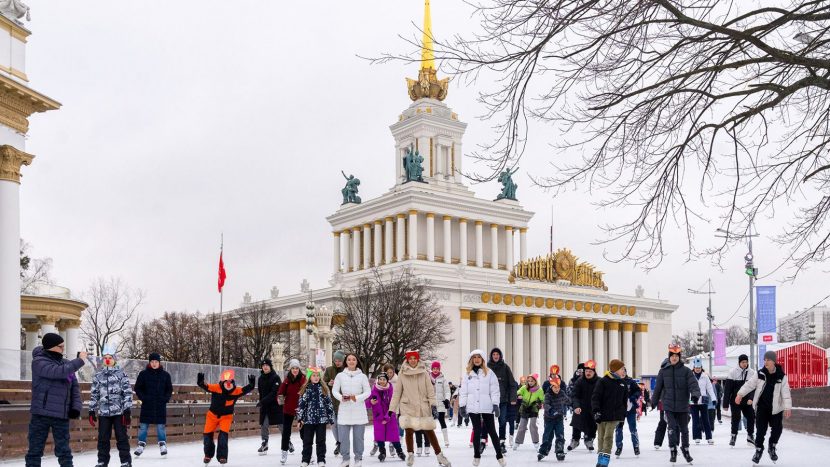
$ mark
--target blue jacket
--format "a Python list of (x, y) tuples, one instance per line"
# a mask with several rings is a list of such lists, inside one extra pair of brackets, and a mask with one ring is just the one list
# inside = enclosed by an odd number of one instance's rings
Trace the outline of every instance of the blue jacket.
[(298, 406), (296, 413), (296, 419), (304, 424), (310, 425), (315, 424), (334, 424), (334, 410), (331, 396), (323, 394), (320, 383), (315, 384), (309, 383), (306, 387), (305, 392), (300, 396)]
[(78, 383), (74, 373), (83, 366), (84, 362), (79, 359), (69, 360), (65, 359), (59, 354), (45, 350), (41, 345), (32, 350), (32, 394), (30, 410), (33, 415), (38, 415), (65, 419), (69, 419), (69, 410), (74, 408), (79, 414), (83, 406)]
[(166, 405), (170, 401), (172, 394), (172, 385), (170, 375), (161, 366), (157, 369), (152, 369), (149, 365), (138, 374), (134, 388), (137, 398), (141, 400), (140, 423), (155, 424), (166, 424)]
[(563, 419), (570, 406), (571, 401), (566, 392), (565, 388), (561, 387), (558, 394), (553, 392), (552, 388), (545, 392), (544, 405), (544, 417), (548, 419)]

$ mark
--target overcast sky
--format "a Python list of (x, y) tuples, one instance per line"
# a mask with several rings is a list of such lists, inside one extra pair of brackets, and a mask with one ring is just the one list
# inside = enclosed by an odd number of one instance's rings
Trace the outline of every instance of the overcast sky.
[[(410, 103), (403, 77), (417, 77), (417, 66), (400, 63), (373, 65), (358, 57), (411, 50), (399, 36), (416, 37), (424, 6), (419, 0), (340, 2), (211, 1), (141, 2), (63, 2), (28, 0), (32, 17), (26, 70), (33, 88), (63, 103), (61, 110), (33, 116), (26, 149), (37, 156), (32, 166), (25, 168), (21, 191), (22, 237), (33, 246), (32, 255), (54, 259), (53, 278), (79, 296), (96, 277), (118, 276), (149, 295), (142, 313), (151, 318), (165, 311), (217, 311), (216, 274), (220, 234), (224, 231), (227, 272), (225, 307), (239, 305), (245, 292), (260, 300), (276, 285), (283, 295), (297, 292), (304, 277), (315, 287), (326, 286), (331, 272), (331, 232), (325, 218), (340, 206), (341, 169), (360, 177), (363, 201), (381, 195), (394, 184), (393, 139), (388, 128)], [(746, 324), (748, 279), (743, 273), (743, 246), (727, 256), (722, 273), (705, 258), (686, 264), (680, 230), (671, 231), (666, 258), (658, 269), (647, 273), (627, 263), (614, 264), (603, 261), (603, 252), (617, 247), (593, 244), (605, 237), (599, 226), (628, 213), (597, 210), (587, 192), (579, 191), (555, 197), (531, 185), (526, 173), (547, 174), (555, 154), (548, 145), (563, 137), (552, 127), (534, 130), (517, 178), (519, 199), (525, 208), (536, 213), (529, 230), (529, 255), (546, 254), (553, 206), (555, 247), (565, 247), (604, 270), (611, 293), (632, 294), (639, 283), (650, 297), (661, 297), (681, 306), (674, 317), (675, 331), (694, 327), (705, 318), (706, 297), (686, 293), (711, 277), (717, 294), (712, 298), (717, 323)], [(825, 272), (815, 268), (793, 284), (779, 282), (789, 274), (783, 269), (758, 283), (778, 286), (778, 316), (812, 305), (829, 294)], [(491, 84), (483, 80), (470, 86), (454, 82), (445, 101), (468, 125), (464, 147), (469, 151), (492, 138), (491, 124), (477, 119), (483, 112), (475, 93)], [(473, 32), (477, 26), (464, 2), (432, 1), (433, 32), (438, 38)], [(763, 237), (755, 243), (757, 265), (765, 275), (782, 259), (774, 245)], [(479, 196), (492, 199), (500, 190), (496, 181), (472, 186)], [(695, 229), (702, 243), (714, 241), (714, 224)], [(765, 220), (757, 228), (764, 234)]]

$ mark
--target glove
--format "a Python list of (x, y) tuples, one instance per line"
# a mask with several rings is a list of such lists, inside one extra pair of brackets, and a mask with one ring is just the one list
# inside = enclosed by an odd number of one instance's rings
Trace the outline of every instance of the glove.
[(459, 415), (462, 417), (460, 418), (465, 418), (467, 417), (467, 413), (465, 405), (461, 407), (459, 407)]
[(692, 395), (691, 400), (694, 406), (698, 404), (699, 397), (697, 396), (693, 396)]
[(204, 373), (201, 373), (201, 372), (197, 374), (197, 384), (204, 384), (205, 377)]
[(434, 419), (437, 419), (438, 417), (438, 412), (436, 407), (434, 406), (432, 406), (431, 409), (432, 415)]
[(706, 405), (708, 405), (710, 402), (710, 398), (707, 396), (702, 396), (701, 403), (701, 404)]
[(598, 423), (600, 423), (602, 419), (602, 416), (600, 412), (594, 412), (593, 416), (594, 420)]
[(97, 419), (98, 421), (97, 416), (94, 411), (90, 411), (88, 417), (89, 424), (94, 428), (96, 425)]
[(70, 408), (68, 411), (68, 418), (71, 419), (79, 419), (80, 417), (80, 411), (75, 409)]
[(492, 413), (493, 413), (495, 418), (499, 418), (500, 414), (499, 406), (495, 404), (494, 403)]
[(391, 410), (388, 411), (388, 416), (390, 419), (395, 416), (395, 412)]
[(449, 410), (450, 404), (449, 400), (446, 400), (446, 398), (443, 402), (445, 409)]
[(125, 427), (130, 425), (131, 417), (131, 411), (130, 409), (126, 409), (122, 414), (122, 423)]
[(249, 375), (248, 377), (248, 381), (249, 385), (255, 385), (256, 379), (257, 378), (253, 375)]

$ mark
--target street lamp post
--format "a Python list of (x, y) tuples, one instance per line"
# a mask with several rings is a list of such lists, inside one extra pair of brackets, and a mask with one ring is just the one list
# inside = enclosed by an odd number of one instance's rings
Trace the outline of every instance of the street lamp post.
[(758, 233), (752, 234), (752, 225), (750, 222), (749, 233), (747, 234), (736, 235), (722, 229), (717, 229), (717, 232), (724, 234), (715, 236), (731, 240), (747, 239), (748, 243), (748, 252), (745, 256), (745, 272), (749, 277), (749, 327), (750, 341), (749, 345), (750, 349), (750, 365), (757, 364), (758, 359), (756, 354), (757, 336), (754, 308), (754, 295), (755, 279), (758, 274), (758, 270), (754, 265), (754, 257), (752, 249), (752, 238), (758, 236)]
[(708, 300), (707, 313), (709, 342), (708, 351), (708, 370), (710, 375), (712, 375), (713, 355), (713, 324), (714, 316), (712, 310), (712, 294), (717, 293), (712, 290), (711, 278), (707, 279), (708, 291), (701, 291), (692, 289), (688, 289), (688, 292), (694, 294), (708, 294)]

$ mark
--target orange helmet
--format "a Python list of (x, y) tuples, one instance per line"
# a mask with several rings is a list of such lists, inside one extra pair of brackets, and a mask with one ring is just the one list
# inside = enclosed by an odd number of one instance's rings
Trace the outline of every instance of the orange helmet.
[(549, 370), (549, 374), (554, 375), (558, 375), (560, 372), (560, 368), (558, 365), (554, 364), (550, 366)]
[(552, 386), (556, 387), (560, 387), (561, 383), (561, 379), (559, 375), (555, 374), (549, 378), (549, 380)]
[(676, 354), (680, 355), (682, 353), (682, 349), (680, 345), (675, 343), (669, 345), (668, 350), (669, 354)]
[(233, 369), (228, 369), (222, 372), (220, 380), (223, 381), (232, 381), (234, 380), (234, 376), (235, 374)]
[(596, 363), (594, 360), (590, 359), (584, 363), (584, 368), (586, 369), (590, 369), (594, 371), (596, 371)]

